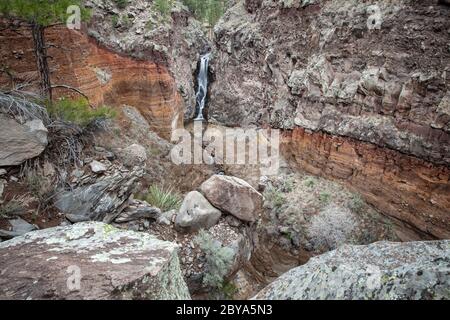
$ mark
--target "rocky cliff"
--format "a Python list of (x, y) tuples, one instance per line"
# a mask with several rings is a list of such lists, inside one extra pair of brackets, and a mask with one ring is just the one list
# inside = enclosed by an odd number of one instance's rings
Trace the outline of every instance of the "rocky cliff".
[(363, 192), (368, 200), (390, 215), (400, 219), (432, 237), (447, 237), (449, 222), (449, 166), (450, 162), (449, 105), (450, 86), (449, 82), (450, 50), (448, 43), (450, 28), (450, 8), (435, 1), (381, 1), (372, 5), (356, 1), (279, 1), (248, 0), (239, 2), (226, 13), (215, 29), (216, 45), (212, 66), (216, 76), (211, 86), (209, 112), (210, 120), (232, 126), (267, 125), (286, 130), (285, 155), (309, 171), (346, 182)]
[(192, 117), (195, 106), (195, 99), (194, 82), (198, 59), (203, 51), (210, 46), (209, 42), (204, 33), (200, 22), (196, 20), (186, 7), (179, 1), (171, 1), (172, 6), (168, 15), (163, 15), (154, 8), (154, 1), (136, 0), (128, 3), (125, 7), (121, 8), (114, 4), (114, 1), (86, 0), (86, 6), (92, 8), (93, 14), (88, 30), (89, 35), (98, 40), (101, 44), (134, 58), (153, 61), (159, 65), (166, 66), (171, 75), (175, 80), (176, 88), (183, 98), (184, 106), (183, 110), (186, 118)]
[[(51, 78), (52, 84), (70, 86), (83, 92), (94, 106), (105, 104), (111, 106), (129, 105), (138, 109), (149, 123), (151, 129), (168, 140), (172, 129), (182, 124), (185, 109), (188, 117), (193, 112), (194, 86), (193, 80), (200, 48), (207, 43), (199, 25), (191, 16), (185, 7), (175, 6), (171, 15), (163, 20), (147, 1), (136, 1), (121, 10), (111, 1), (86, 1), (86, 5), (92, 9), (93, 15), (91, 22), (80, 31), (72, 31), (63, 26), (47, 27), (45, 36), (49, 47)], [(30, 30), (16, 21), (3, 20), (0, 35), (2, 46), (0, 50), (1, 64), (0, 87), (24, 87), (29, 90), (36, 86), (38, 77), (33, 50), (24, 50), (24, 48), (33, 48)], [(56, 96), (77, 95), (74, 91), (59, 86), (55, 91)]]

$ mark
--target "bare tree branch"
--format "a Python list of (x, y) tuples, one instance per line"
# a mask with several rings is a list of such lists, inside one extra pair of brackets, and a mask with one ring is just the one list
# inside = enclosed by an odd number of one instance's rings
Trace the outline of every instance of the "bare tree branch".
[(94, 107), (90, 104), (88, 96), (80, 90), (74, 87), (66, 85), (51, 85), (52, 89), (55, 88), (63, 88), (65, 89), (74, 91), (83, 96), (88, 102), (91, 107)]

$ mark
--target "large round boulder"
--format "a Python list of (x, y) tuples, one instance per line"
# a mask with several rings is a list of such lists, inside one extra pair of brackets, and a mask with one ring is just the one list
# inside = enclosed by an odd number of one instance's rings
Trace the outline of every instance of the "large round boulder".
[(176, 218), (175, 222), (175, 226), (178, 230), (192, 232), (202, 229), (207, 229), (216, 224), (219, 220), (221, 215), (221, 211), (213, 207), (203, 195), (197, 191), (193, 191), (188, 193), (184, 199)]
[(262, 209), (263, 202), (263, 198), (261, 194), (249, 184), (243, 180), (235, 177), (223, 175), (214, 175), (206, 181), (200, 186), (200, 190), (212, 205), (221, 210), (231, 214), (241, 220), (252, 222), (256, 220)]

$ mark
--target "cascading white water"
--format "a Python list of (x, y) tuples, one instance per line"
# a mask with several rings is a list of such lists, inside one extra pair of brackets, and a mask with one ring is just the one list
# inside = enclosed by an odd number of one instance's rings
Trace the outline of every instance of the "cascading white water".
[(200, 68), (197, 79), (198, 83), (198, 86), (196, 94), (196, 103), (198, 107), (198, 116), (193, 120), (204, 120), (203, 114), (203, 110), (205, 106), (206, 98), (207, 94), (208, 78), (208, 65), (209, 61), (210, 53), (201, 56), (200, 64)]

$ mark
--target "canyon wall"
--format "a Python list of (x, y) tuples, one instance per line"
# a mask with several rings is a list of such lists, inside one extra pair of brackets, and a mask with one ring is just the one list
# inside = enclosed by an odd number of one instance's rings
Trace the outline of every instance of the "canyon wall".
[[(344, 182), (354, 190), (362, 194), (367, 202), (395, 219), (412, 232), (416, 232), (425, 238), (448, 238), (450, 234), (450, 180), (450, 167), (443, 165), (435, 165), (420, 159), (354, 139), (335, 136), (322, 132), (313, 132), (300, 128), (296, 128), (284, 135), (283, 140), (282, 151), (294, 165), (313, 174)], [(405, 240), (410, 237), (405, 233)]]
[[(103, 105), (114, 106), (129, 105), (138, 108), (150, 124), (152, 129), (164, 137), (169, 137), (173, 127), (177, 126), (182, 118), (183, 102), (178, 93), (173, 79), (168, 72), (167, 68), (148, 61), (141, 61), (117, 54), (101, 46), (83, 32), (72, 31), (64, 27), (47, 28), (45, 36), (48, 43), (54, 45), (48, 52), (51, 57), (49, 62), (51, 71), (51, 80), (53, 85), (65, 85), (73, 87), (81, 91), (88, 96), (90, 103), (97, 106)], [(13, 82), (15, 86), (28, 83), (31, 87), (25, 87), (25, 90), (37, 90), (38, 75), (34, 56), (31, 36), (27, 28), (19, 28), (20, 36), (14, 31), (5, 29), (0, 36), (0, 40), (3, 45), (0, 52), (1, 61), (5, 63), (12, 76), (2, 73), (0, 80), (0, 86), (8, 86), (9, 82)], [(82, 97), (73, 91), (63, 88), (55, 88), (54, 92), (56, 96), (67, 96)]]
[(208, 48), (210, 44), (202, 29), (201, 23), (194, 18), (187, 8), (181, 2), (176, 0), (171, 2), (172, 7), (167, 15), (161, 15), (153, 6), (155, 1), (141, 0), (129, 1), (125, 8), (120, 8), (111, 0), (85, 0), (85, 5), (92, 10), (92, 18), (89, 24), (88, 33), (102, 44), (115, 51), (124, 53), (133, 58), (153, 61), (158, 64), (166, 66), (175, 81), (176, 87), (185, 102), (184, 115), (186, 119), (194, 117), (195, 97), (194, 82), (196, 75), (197, 63), (201, 53)]
[(212, 66), (216, 81), (212, 82), (208, 114), (211, 121), (230, 126), (268, 125), (286, 131), (283, 153), (294, 164), (307, 171), (342, 181), (363, 194), (367, 200), (392, 217), (399, 219), (427, 237), (448, 237), (450, 233), (450, 46), (450, 7), (433, 0), (423, 1), (404, 0), (400, 1), (312, 0), (248, 0), (237, 2), (224, 16), (215, 28), (215, 47)]
[[(144, 1), (137, 1), (120, 10), (112, 1), (85, 1), (86, 5), (92, 10), (93, 18), (79, 31), (70, 30), (62, 25), (47, 28), (45, 33), (48, 49), (52, 85), (66, 85), (82, 91), (94, 106), (104, 105), (115, 106), (129, 105), (138, 109), (150, 124), (150, 128), (164, 138), (169, 139), (172, 129), (182, 125), (185, 111), (193, 113), (194, 85), (193, 81), (199, 52), (199, 46), (206, 45), (206, 41), (199, 25), (185, 9), (180, 9), (177, 3), (170, 15), (164, 21), (151, 7), (151, 3)], [(18, 21), (2, 20), (0, 35), (0, 88), (21, 87), (25, 90), (37, 91), (38, 77), (30, 30)], [(75, 91), (62, 88), (55, 88), (55, 96), (79, 96)]]

